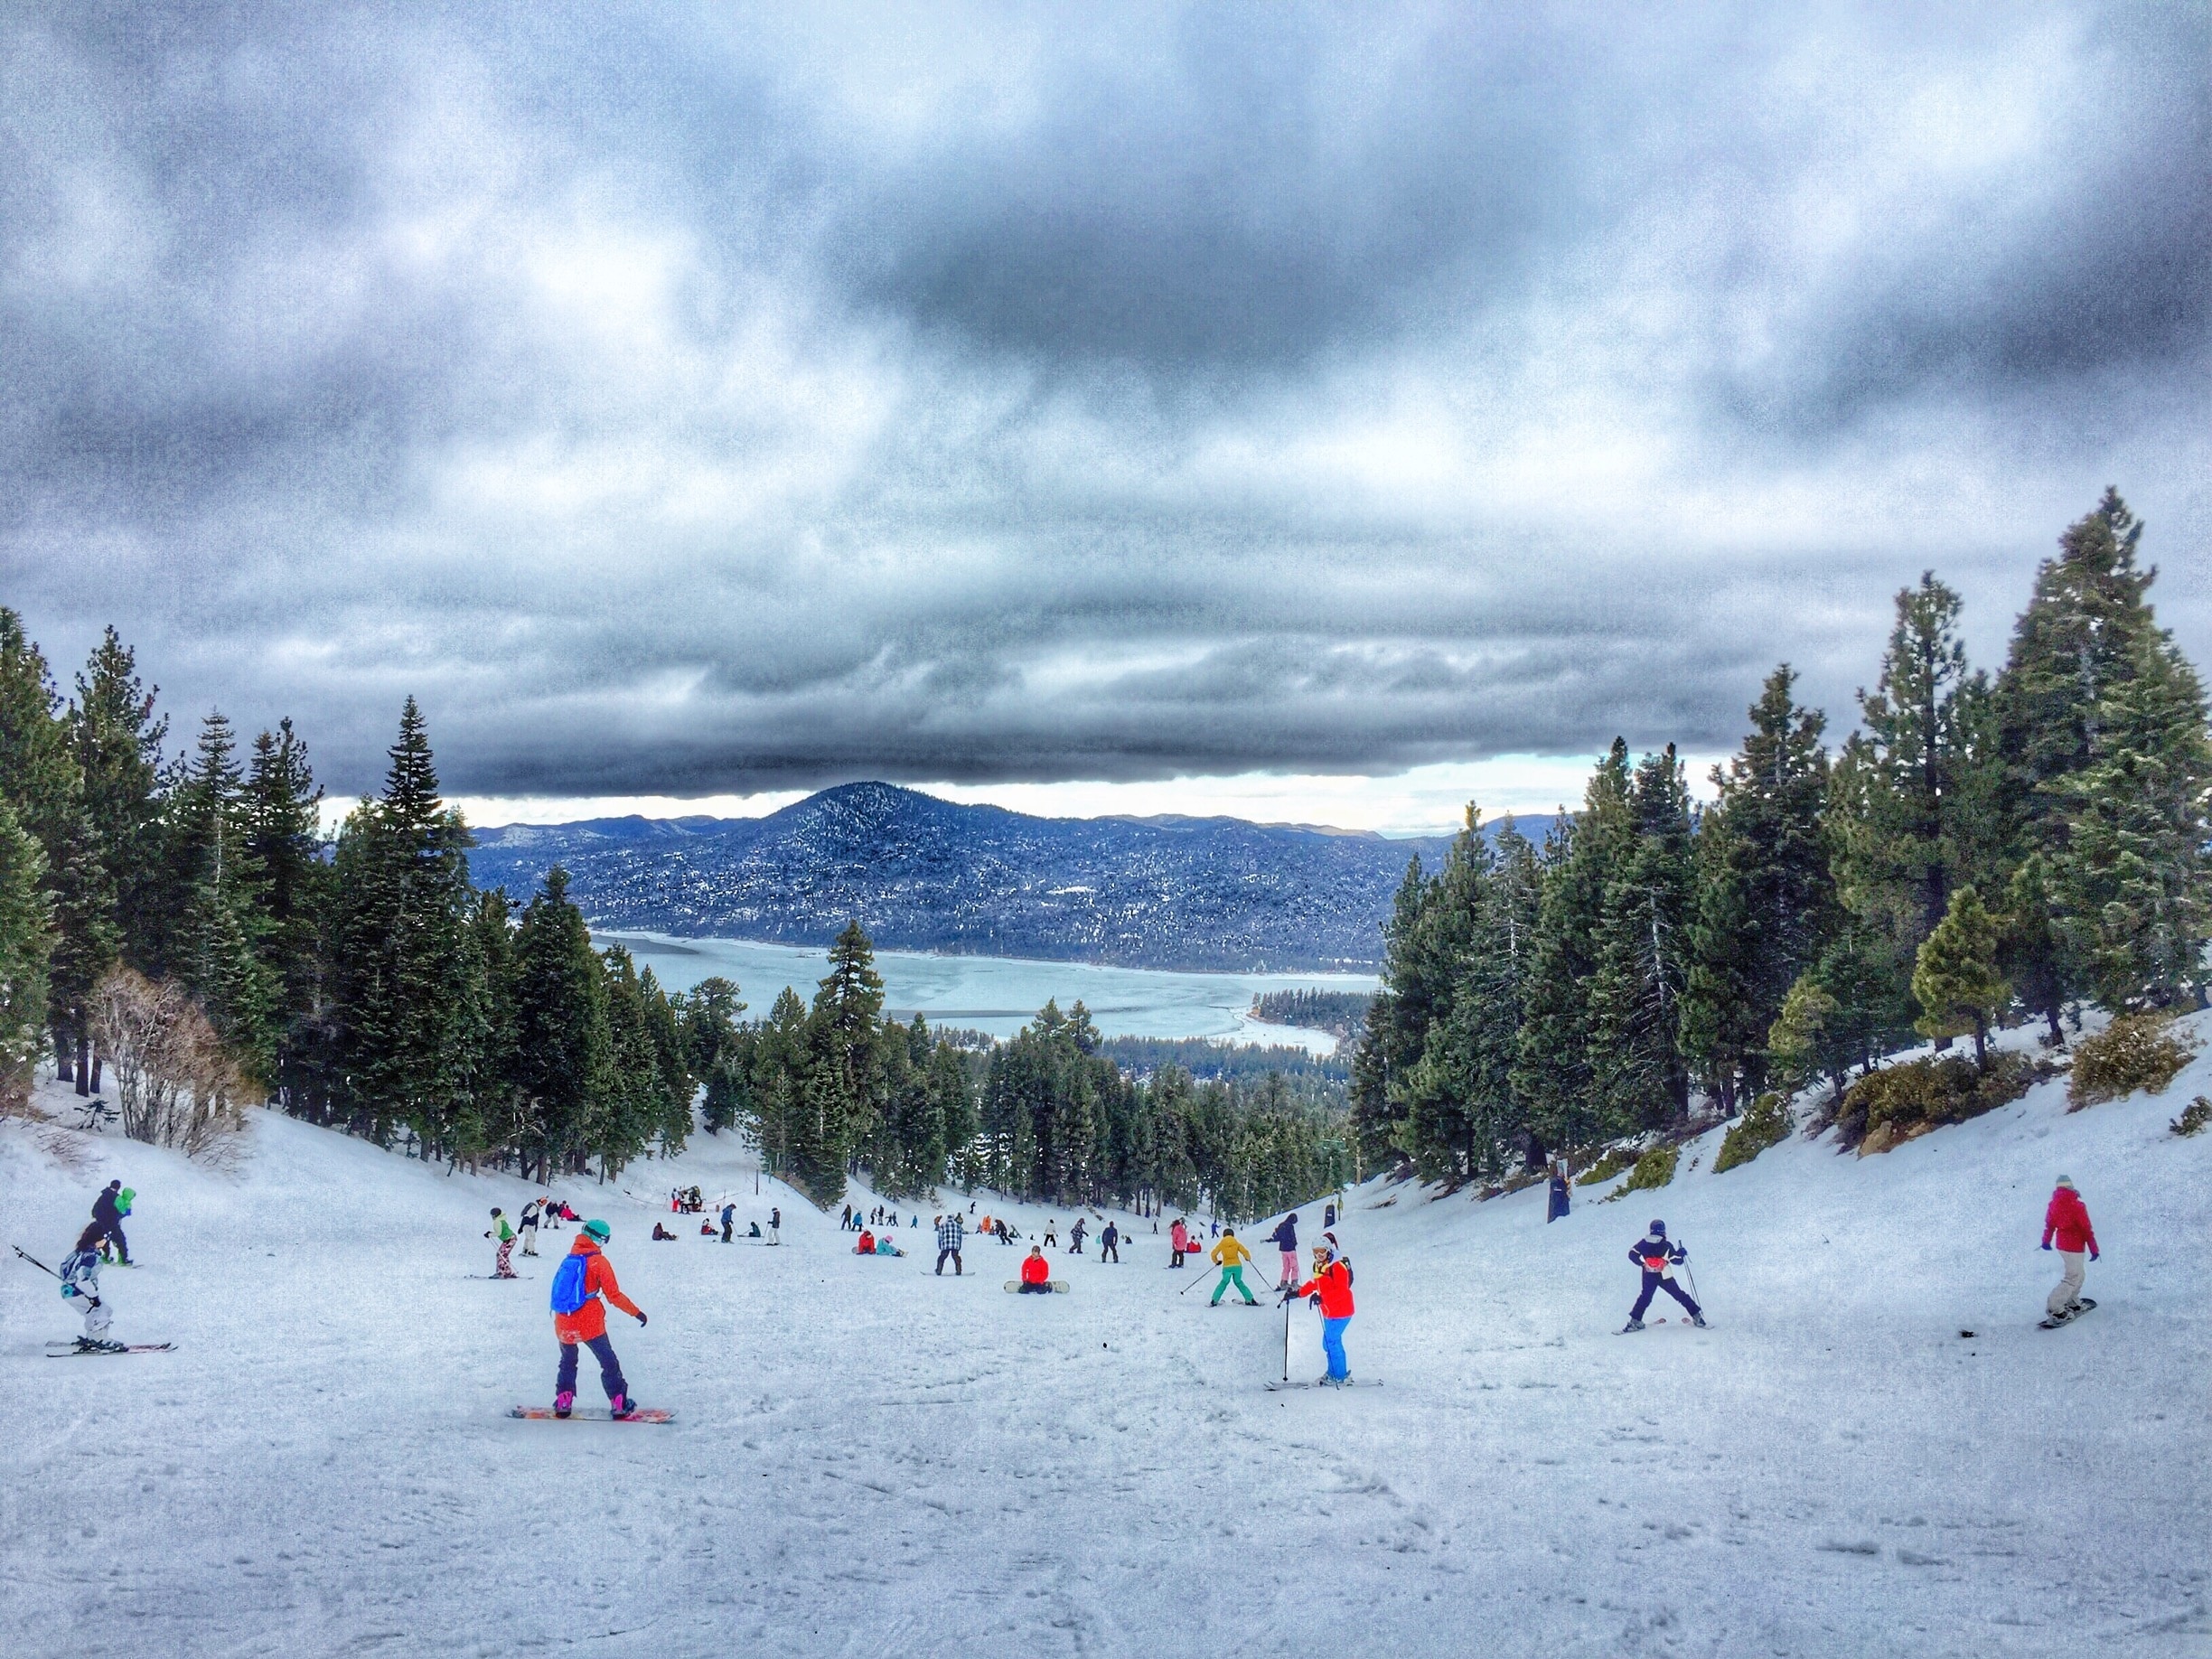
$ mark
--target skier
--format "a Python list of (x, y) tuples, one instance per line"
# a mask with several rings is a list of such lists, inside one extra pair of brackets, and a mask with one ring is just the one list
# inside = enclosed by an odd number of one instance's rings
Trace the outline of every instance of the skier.
[(961, 1255), (963, 1238), (963, 1219), (956, 1211), (937, 1218), (936, 1235), (939, 1251), (935, 1270), (936, 1275), (941, 1276), (946, 1258), (950, 1256), (954, 1265), (956, 1277), (962, 1276), (964, 1270)]
[(2050, 1251), (2055, 1235), (2064, 1270), (2062, 1279), (2047, 1298), (2047, 1324), (2061, 1324), (2095, 1304), (2079, 1298), (2085, 1274), (2084, 1251), (2089, 1261), (2098, 1260), (2099, 1249), (2085, 1206), (2069, 1176), (2058, 1176), (2048, 1206), (2040, 1249)]
[(1193, 1252), (1186, 1222), (1179, 1216), (1171, 1225), (1169, 1235), (1171, 1249), (1171, 1270), (1182, 1267), (1186, 1255)]
[(522, 1246), (521, 1254), (527, 1257), (533, 1257), (539, 1254), (536, 1246), (542, 1207), (540, 1200), (534, 1198), (524, 1206), (521, 1213), (520, 1229)]
[(1673, 1280), (1667, 1270), (1687, 1260), (1686, 1248), (1668, 1241), (1664, 1221), (1654, 1219), (1648, 1235), (1631, 1249), (1631, 1260), (1638, 1264), (1643, 1273), (1641, 1291), (1632, 1309), (1623, 1334), (1645, 1329), (1643, 1317), (1655, 1293), (1663, 1288), (1687, 1310), (1692, 1324), (1701, 1327), (1705, 1325), (1699, 1305)]
[(841, 1231), (850, 1231), (853, 1213), (851, 1204), (844, 1205), (839, 1225)]
[(605, 1310), (600, 1298), (634, 1317), (642, 1329), (648, 1316), (621, 1292), (614, 1272), (601, 1249), (611, 1238), (611, 1228), (602, 1219), (588, 1220), (554, 1277), (551, 1298), (556, 1334), (560, 1348), (555, 1401), (556, 1416), (568, 1417), (574, 1405), (579, 1342), (589, 1347), (598, 1360), (611, 1417), (623, 1420), (637, 1411), (605, 1329)]
[(1118, 1246), (1120, 1235), (1117, 1226), (1113, 1222), (1109, 1221), (1101, 1235), (1101, 1262), (1111, 1261), (1119, 1265)]
[(1056, 1219), (1049, 1220), (1042, 1241), (1042, 1247), (1059, 1248), (1056, 1234)]
[(108, 1254), (111, 1243), (123, 1266), (133, 1266), (121, 1224), (122, 1218), (129, 1214), (135, 1195), (134, 1190), (123, 1188), (119, 1180), (112, 1181), (96, 1197), (92, 1209), (92, 1226), (98, 1230), (98, 1248), (103, 1261), (113, 1260)]
[(1355, 1310), (1352, 1289), (1354, 1279), (1350, 1263), (1338, 1252), (1334, 1233), (1324, 1233), (1325, 1243), (1312, 1247), (1313, 1276), (1304, 1283), (1285, 1290), (1285, 1302), (1298, 1296), (1310, 1297), (1318, 1307), (1323, 1326), (1322, 1339), (1328, 1367), (1317, 1383), (1342, 1388), (1351, 1380), (1342, 1337)]
[(518, 1277), (511, 1269), (511, 1256), (518, 1234), (504, 1216), (501, 1208), (495, 1206), (491, 1209), (492, 1227), (485, 1232), (483, 1237), (498, 1241), (494, 1278), (511, 1279)]
[(1332, 1202), (1325, 1207), (1325, 1230), (1333, 1229), (1336, 1221), (1336, 1204)]
[(1298, 1217), (1296, 1213), (1290, 1213), (1277, 1227), (1269, 1238), (1278, 1246), (1281, 1257), (1277, 1290), (1286, 1289), (1297, 1278), (1298, 1273), (1296, 1227)]
[(1033, 1244), (1029, 1254), (1021, 1264), (1019, 1291), (1023, 1294), (1045, 1294), (1050, 1292), (1050, 1269), (1042, 1253), (1042, 1244)]
[(82, 1232), (72, 1251), (62, 1261), (58, 1276), (61, 1282), (60, 1294), (66, 1299), (82, 1300), (84, 1329), (76, 1345), (79, 1352), (123, 1352), (126, 1345), (107, 1337), (113, 1315), (99, 1295), (98, 1274), (102, 1261), (99, 1247), (107, 1234), (103, 1223), (96, 1217)]
[(1251, 1260), (1249, 1251), (1239, 1242), (1232, 1227), (1223, 1230), (1220, 1241), (1210, 1252), (1210, 1260), (1223, 1270), (1208, 1306), (1218, 1306), (1233, 1282), (1247, 1306), (1257, 1306), (1256, 1299), (1243, 1280), (1242, 1265)]
[(780, 1243), (780, 1232), (781, 1217), (780, 1207), (772, 1207), (772, 1212), (769, 1229), (769, 1243), (773, 1244)]
[(721, 1228), (721, 1242), (726, 1244), (732, 1242), (735, 1214), (735, 1206), (733, 1202), (726, 1202), (720, 1212)]
[(1083, 1255), (1084, 1239), (1086, 1232), (1086, 1222), (1080, 1215), (1076, 1220), (1071, 1232), (1072, 1254)]
[(1570, 1183), (1564, 1162), (1555, 1165), (1549, 1186), (1547, 1223), (1568, 1216), (1570, 1209)]

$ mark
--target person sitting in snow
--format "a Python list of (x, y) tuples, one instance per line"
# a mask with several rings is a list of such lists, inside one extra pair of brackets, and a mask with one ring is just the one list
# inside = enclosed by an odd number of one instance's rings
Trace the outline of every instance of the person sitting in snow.
[(876, 1253), (880, 1256), (902, 1257), (905, 1252), (890, 1240), (886, 1233), (877, 1237), (876, 1243)]
[(1030, 1252), (1021, 1264), (1019, 1291), (1023, 1294), (1050, 1293), (1050, 1268), (1043, 1255), (1041, 1244), (1032, 1245)]
[(669, 1230), (660, 1222), (656, 1220), (651, 1237), (654, 1242), (676, 1242), (678, 1236)]
[(873, 1232), (864, 1227), (860, 1233), (854, 1253), (867, 1257), (875, 1254), (876, 1241)]
[(1657, 1290), (1664, 1289), (1686, 1309), (1693, 1325), (1704, 1326), (1699, 1305), (1671, 1279), (1668, 1270), (1687, 1261), (1686, 1249), (1668, 1240), (1664, 1221), (1654, 1219), (1648, 1235), (1631, 1249), (1631, 1259), (1643, 1270), (1642, 1289), (1632, 1309), (1624, 1333), (1644, 1330), (1643, 1317)]

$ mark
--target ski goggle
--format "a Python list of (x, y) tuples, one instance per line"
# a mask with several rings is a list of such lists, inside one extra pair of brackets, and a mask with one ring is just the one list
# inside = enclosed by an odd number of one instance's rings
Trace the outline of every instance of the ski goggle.
[(586, 1223), (583, 1229), (585, 1235), (597, 1242), (604, 1243), (611, 1238), (611, 1229), (607, 1223), (599, 1220), (594, 1220)]

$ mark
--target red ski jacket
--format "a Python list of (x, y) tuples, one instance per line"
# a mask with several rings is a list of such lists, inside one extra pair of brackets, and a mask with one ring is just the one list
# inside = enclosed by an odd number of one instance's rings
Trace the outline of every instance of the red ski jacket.
[(1324, 1318), (1343, 1318), (1354, 1316), (1354, 1308), (1349, 1268), (1346, 1262), (1338, 1259), (1300, 1287), (1295, 1294), (1304, 1296), (1319, 1292), (1320, 1312)]
[(574, 1313), (553, 1315), (558, 1342), (573, 1345), (603, 1336), (605, 1331), (605, 1312), (600, 1296), (633, 1317), (640, 1315), (637, 1307), (621, 1291), (612, 1266), (591, 1238), (580, 1236), (573, 1242), (570, 1254), (587, 1253), (591, 1258), (586, 1273), (586, 1299)]
[(2048, 1207), (2042, 1242), (2046, 1245), (2052, 1244), (2055, 1234), (2057, 1249), (2062, 1251), (2077, 1252), (2098, 1248), (2085, 1205), (2077, 1192), (2068, 1186), (2055, 1189)]
[(1037, 1284), (1049, 1282), (1050, 1272), (1048, 1261), (1040, 1255), (1024, 1258), (1020, 1271), (1021, 1281), (1026, 1284)]

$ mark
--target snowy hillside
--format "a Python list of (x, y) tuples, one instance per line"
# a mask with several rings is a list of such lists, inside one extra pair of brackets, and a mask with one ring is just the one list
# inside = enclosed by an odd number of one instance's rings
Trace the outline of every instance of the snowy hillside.
[[(1004, 1295), (1018, 1251), (972, 1242), (966, 1279), (936, 1279), (921, 1233), (903, 1261), (851, 1257), (849, 1237), (752, 1170), (726, 1139), (631, 1172), (638, 1197), (580, 1183), (567, 1195), (614, 1226), (611, 1259), (651, 1326), (613, 1317), (613, 1338), (642, 1399), (678, 1411), (672, 1427), (511, 1421), (505, 1409), (551, 1395), (550, 1237), (522, 1284), (487, 1282), (486, 1206), (527, 1195), (518, 1181), (455, 1176), (267, 1113), (233, 1177), (106, 1138), (70, 1172), (22, 1123), (0, 1127), (0, 1205), (7, 1239), (55, 1261), (110, 1173), (138, 1189), (134, 1270), (107, 1273), (122, 1337), (175, 1339), (173, 1354), (49, 1361), (41, 1344), (75, 1330), (52, 1281), (11, 1257), (0, 1284), (0, 1364), (18, 1407), (0, 1461), (0, 1623), (10, 1654), (489, 1654), (1063, 1655), (2205, 1654), (2212, 1646), (2206, 1364), (2212, 1332), (2212, 1134), (2179, 1140), (2166, 1124), (2212, 1077), (2201, 1057), (2164, 1093), (2067, 1114), (2056, 1083), (1999, 1112), (1863, 1160), (1795, 1140), (1716, 1177), (1717, 1136), (1686, 1149), (1675, 1185), (1545, 1224), (1540, 1188), (1485, 1204), (1371, 1183), (1339, 1231), (1358, 1270), (1352, 1370), (1382, 1388), (1267, 1393), (1283, 1362), (1280, 1312), (1209, 1308), (1146, 1228), (1120, 1267), (1056, 1257), (1067, 1297)], [(2034, 1328), (2057, 1261), (2035, 1248), (2053, 1176), (2077, 1181), (2105, 1250), (2087, 1285), (2102, 1306), (2068, 1329)], [(1636, 1286), (1626, 1249), (1654, 1214), (1684, 1241), (1713, 1325), (1615, 1336)], [(745, 1218), (783, 1204), (784, 1249), (647, 1242), (658, 1193), (679, 1182), (738, 1194)], [(1301, 1304), (1291, 1319), (1291, 1375), (1319, 1372), (1316, 1319)]]

